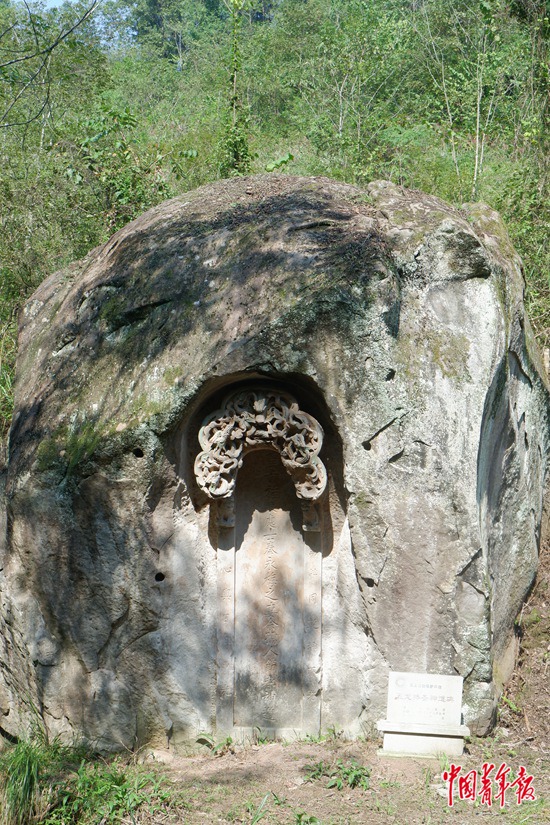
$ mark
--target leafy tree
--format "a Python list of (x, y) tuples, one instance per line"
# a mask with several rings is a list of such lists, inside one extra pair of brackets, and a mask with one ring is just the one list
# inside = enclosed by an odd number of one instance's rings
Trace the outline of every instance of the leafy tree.
[(524, 261), (531, 312), (541, 343), (550, 344), (549, 160), (549, 0), (385, 0), (105, 0), (93, 14), (91, 4), (51, 10), (0, 0), (0, 111), (6, 113), (0, 139), (0, 417), (9, 418), (16, 310), (44, 276), (108, 237), (113, 230), (158, 201), (224, 175), (281, 169), (300, 174), (326, 174), (355, 183), (381, 177), (428, 191), (458, 204), (469, 198), (485, 199), (502, 212)]
[(170, 193), (161, 165), (163, 156), (157, 145), (147, 149), (139, 146), (134, 134), (139, 119), (129, 109), (117, 110), (103, 105), (95, 115), (83, 121), (81, 125), (84, 135), (72, 143), (61, 143), (58, 151), (64, 156), (66, 164), (65, 174), (77, 186), (87, 186), (92, 196), (101, 207), (103, 231), (110, 234), (154, 204), (167, 198)]

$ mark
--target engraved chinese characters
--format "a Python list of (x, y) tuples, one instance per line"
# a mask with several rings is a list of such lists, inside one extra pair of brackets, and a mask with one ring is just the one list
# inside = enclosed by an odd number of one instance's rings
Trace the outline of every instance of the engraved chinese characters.
[(323, 430), (315, 418), (300, 409), (295, 399), (290, 394), (274, 390), (260, 388), (252, 390), (241, 390), (227, 397), (221, 408), (207, 417), (199, 432), (199, 441), (203, 451), (196, 458), (194, 470), (199, 486), (212, 499), (220, 501), (218, 520), (220, 526), (234, 526), (233, 497), (237, 474), (247, 453), (253, 450), (271, 448), (278, 452), (284, 467), (292, 479), (298, 498), (303, 501), (303, 529), (308, 530), (319, 530), (318, 514), (312, 504), (320, 498), (326, 487), (327, 473), (319, 454), (323, 439)]
[(322, 554), (313, 550), (306, 542), (300, 528), (300, 503), (295, 494), (292, 482), (274, 450), (255, 451), (246, 457), (236, 485), (236, 521), (232, 545), (218, 552), (218, 700), (217, 719), (220, 729), (232, 735), (250, 735), (255, 726), (274, 735), (291, 736), (293, 731), (316, 732), (320, 725), (320, 689), (322, 565)]
[(205, 419), (198, 436), (202, 449), (195, 462), (196, 481), (212, 501), (219, 526), (227, 528), (217, 533), (217, 728), (233, 736), (249, 735), (258, 727), (272, 735), (291, 737), (297, 731), (318, 732), (321, 708), (320, 689), (322, 613), (322, 536), (307, 540), (303, 531), (321, 531), (320, 501), (327, 484), (327, 473), (319, 455), (323, 441), (323, 431), (316, 419), (302, 410), (290, 394), (262, 385), (228, 394), (222, 406)]

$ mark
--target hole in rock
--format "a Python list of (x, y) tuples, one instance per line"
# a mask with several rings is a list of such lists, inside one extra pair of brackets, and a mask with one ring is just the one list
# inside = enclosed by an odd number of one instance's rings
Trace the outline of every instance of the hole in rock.
[(394, 379), (396, 375), (396, 371), (393, 369), (389, 369), (385, 377), (385, 381), (390, 381)]
[(388, 463), (394, 463), (398, 461), (404, 454), (404, 448), (397, 453), (393, 455), (388, 459)]
[(372, 449), (372, 445), (370, 441), (366, 441), (362, 443), (362, 447), (363, 446), (365, 450), (369, 451)]
[(142, 449), (138, 447), (133, 450), (134, 457), (140, 458), (144, 456), (144, 453)]
[(375, 586), (375, 582), (373, 578), (367, 578), (365, 581), (367, 586), (369, 587), (373, 587)]
[(157, 572), (155, 576), (155, 581), (157, 582), (161, 582), (165, 580), (165, 574), (164, 574), (161, 572)]

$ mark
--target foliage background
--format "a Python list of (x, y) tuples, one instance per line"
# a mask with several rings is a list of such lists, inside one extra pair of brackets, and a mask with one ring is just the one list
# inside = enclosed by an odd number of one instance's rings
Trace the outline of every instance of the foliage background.
[(221, 176), (278, 169), (294, 174), (320, 174), (359, 184), (381, 177), (443, 197), (455, 204), (482, 199), (501, 212), (524, 262), (529, 310), (541, 345), (550, 344), (549, 231), (549, 0), (237, 0), (104, 0), (98, 5), (77, 2), (52, 9), (13, 0), (0, 0), (0, 429), (7, 430), (11, 414), (17, 311), (43, 278), (108, 238), (114, 231), (152, 205)]

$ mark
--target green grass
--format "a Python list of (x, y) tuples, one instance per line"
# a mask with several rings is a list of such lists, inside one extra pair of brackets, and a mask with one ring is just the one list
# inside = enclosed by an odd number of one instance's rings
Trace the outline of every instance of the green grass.
[[(13, 408), (13, 381), (15, 368), (16, 346), (16, 325), (13, 316), (4, 321), (0, 318), (0, 436), (7, 431), (10, 425)], [(1, 294), (0, 299), (5, 298)]]
[(18, 744), (8, 756), (3, 758), (1, 767), (4, 783), (2, 798), (2, 822), (11, 825), (22, 825), (33, 820), (39, 812), (41, 804), (40, 782), (42, 771), (42, 754), (40, 748), (31, 743), (23, 742)]
[(65, 748), (56, 741), (50, 745), (42, 732), (35, 732), (29, 741), (21, 741), (6, 750), (0, 758), (0, 822), (4, 825), (28, 825), (28, 823), (43, 821), (49, 810), (54, 807), (61, 775), (66, 772), (73, 770), (78, 763), (79, 751)]
[(43, 734), (35, 734), (30, 741), (21, 741), (7, 749), (0, 758), (0, 825), (30, 825), (35, 822), (44, 825), (96, 825), (99, 821), (105, 825), (114, 825), (126, 818), (132, 819), (135, 813), (142, 810), (152, 816), (166, 810), (176, 804), (176, 797), (163, 777), (117, 758), (112, 760), (99, 759), (84, 753), (82, 749), (66, 747), (56, 741), (49, 743)]
[(369, 787), (370, 769), (359, 764), (354, 760), (347, 764), (341, 760), (337, 760), (336, 766), (330, 766), (321, 761), (314, 765), (305, 765), (306, 774), (305, 781), (314, 781), (328, 777), (327, 788), (335, 788), (340, 791), (346, 788), (360, 788), (366, 791)]

